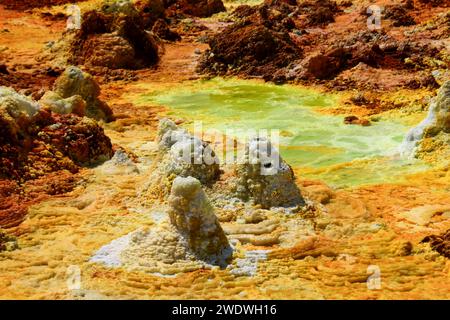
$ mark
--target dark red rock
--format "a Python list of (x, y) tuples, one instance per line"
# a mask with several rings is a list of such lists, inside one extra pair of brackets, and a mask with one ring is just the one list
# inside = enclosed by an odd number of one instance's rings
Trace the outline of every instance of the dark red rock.
[[(224, 73), (238, 73), (245, 76), (251, 77), (258, 76), (267, 80), (271, 80), (275, 74), (280, 72), (280, 69), (287, 67), (291, 62), (300, 58), (302, 54), (301, 49), (296, 46), (287, 32), (278, 32), (272, 29), (277, 22), (271, 19), (267, 26), (264, 22), (269, 21), (261, 17), (254, 22), (249, 19), (227, 27), (221, 32), (210, 39), (209, 44), (211, 49), (205, 52), (199, 65), (201, 71), (217, 74)], [(278, 24), (277, 27), (284, 28)], [(265, 12), (261, 13), (264, 17)]]
[(447, 231), (440, 235), (431, 235), (426, 237), (421, 241), (424, 243), (429, 243), (432, 249), (447, 258), (450, 258), (450, 230), (447, 230)]
[(412, 16), (408, 14), (408, 10), (405, 6), (401, 5), (388, 5), (390, 6), (386, 6), (384, 13), (384, 17), (391, 20), (393, 24), (393, 26), (397, 27), (402, 26), (406, 26), (415, 25), (416, 23)]

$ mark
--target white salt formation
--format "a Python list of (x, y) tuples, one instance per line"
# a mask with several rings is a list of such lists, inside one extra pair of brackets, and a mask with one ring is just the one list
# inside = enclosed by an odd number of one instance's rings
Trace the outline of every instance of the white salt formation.
[(245, 201), (250, 200), (266, 209), (273, 207), (288, 207), (303, 206), (305, 203), (299, 189), (295, 183), (295, 177), (292, 169), (281, 157), (278, 151), (267, 138), (262, 137), (258, 137), (250, 140), (246, 147), (245, 158), (242, 164), (237, 165), (236, 170), (237, 182), (235, 188), (238, 197)]
[(237, 276), (256, 276), (257, 274), (259, 261), (263, 261), (267, 260), (267, 256), (270, 251), (268, 250), (252, 250), (245, 252), (245, 258), (236, 259), (235, 265), (229, 266), (230, 273)]
[(196, 270), (201, 268), (226, 267), (232, 255), (232, 250), (210, 203), (201, 187), (200, 183), (197, 179), (190, 177), (185, 178), (179, 177), (174, 180), (169, 200), (169, 207), (160, 223), (149, 230), (138, 230), (103, 247), (91, 258), (91, 262), (103, 263), (109, 266), (121, 266), (132, 270), (136, 270), (163, 275), (169, 275)]
[(117, 150), (112, 158), (104, 163), (98, 168), (103, 174), (108, 175), (125, 175), (138, 174), (139, 170), (137, 166), (122, 149)]
[(208, 260), (212, 257), (221, 256), (230, 249), (227, 239), (220, 225), (212, 207), (203, 190), (199, 181), (192, 177), (183, 178), (178, 176), (173, 182), (171, 194), (169, 198), (170, 209), (169, 212), (170, 220), (180, 234), (187, 242), (189, 249), (199, 258), (203, 260)]
[(53, 91), (47, 91), (43, 96), (40, 101), (40, 103), (50, 108), (54, 112), (60, 114), (67, 114), (72, 113), (76, 114), (83, 117), (86, 113), (86, 103), (81, 96), (77, 95), (71, 96), (67, 98), (63, 98), (59, 95)]
[(208, 184), (216, 180), (219, 175), (219, 160), (208, 143), (203, 141), (198, 138), (191, 135), (185, 130), (178, 127), (173, 121), (166, 119), (162, 119), (159, 124), (158, 133), (158, 144), (163, 158), (159, 166), (164, 176), (179, 176), (184, 177), (191, 176), (198, 179), (202, 184)]
[(409, 131), (405, 139), (400, 147), (400, 153), (405, 157), (415, 157), (423, 139), (433, 137), (437, 135), (441, 132), (446, 133), (450, 133), (450, 81), (448, 81), (443, 84), (435, 98), (431, 102), (427, 116), (420, 124)]
[(31, 117), (35, 115), (39, 111), (39, 107), (38, 103), (27, 97), (16, 92), (14, 89), (6, 87), (0, 86), (0, 111), (7, 112), (9, 116), (15, 119), (19, 118), (21, 116)]

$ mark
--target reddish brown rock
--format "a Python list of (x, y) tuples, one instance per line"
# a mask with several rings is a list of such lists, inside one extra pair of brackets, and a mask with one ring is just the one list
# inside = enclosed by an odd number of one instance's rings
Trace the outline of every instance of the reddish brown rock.
[(184, 15), (188, 15), (198, 17), (208, 17), (216, 13), (226, 11), (225, 7), (222, 0), (164, 0), (167, 9), (167, 13), (169, 16)]
[(7, 89), (3, 89), (0, 102), (0, 176), (22, 181), (36, 178), (52, 172), (64, 169), (73, 172), (77, 172), (80, 166), (108, 159), (112, 156), (112, 146), (110, 140), (95, 120), (70, 114), (60, 115), (39, 107), (36, 103)]
[(165, 13), (164, 0), (139, 0), (134, 3), (136, 8), (141, 16), (144, 27), (150, 30), (158, 19), (164, 19), (166, 15)]
[(298, 59), (301, 55), (301, 50), (295, 46), (293, 42), (287, 33), (279, 33), (272, 30), (261, 23), (253, 23), (249, 20), (227, 27), (209, 41), (211, 49), (205, 52), (199, 67), (200, 70), (216, 74), (228, 73), (233, 74), (239, 74), (250, 77), (258, 76), (268, 80), (274, 79), (274, 75), (282, 69), (288, 66), (291, 61)]
[(15, 181), (4, 179), (0, 179), (0, 227), (5, 228), (9, 228), (14, 226), (21, 222), (25, 216), (27, 212), (27, 208), (22, 204), (22, 200), (19, 194), (20, 189), (18, 185)]
[(440, 235), (432, 235), (425, 237), (422, 241), (422, 242), (427, 243), (429, 243), (433, 250), (437, 251), (438, 253), (447, 258), (450, 258), (450, 230), (447, 230), (446, 232)]
[[(2, 0), (1, 3), (3, 6), (4, 4), (7, 9), (15, 10), (19, 10), (21, 11), (29, 9), (47, 7), (58, 5), (61, 5), (75, 2), (72, 0)], [(79, 0), (76, 2), (82, 2), (87, 0)]]
[(70, 57), (68, 63), (81, 65), (85, 64), (89, 66), (104, 67), (111, 69), (139, 69), (153, 65), (158, 62), (158, 47), (154, 38), (146, 32), (143, 20), (139, 15), (137, 11), (132, 11), (128, 14), (90, 11), (83, 15), (81, 29), (74, 35), (73, 40), (70, 45)]
[(52, 124), (45, 126), (38, 134), (44, 143), (47, 143), (66, 156), (78, 165), (88, 165), (111, 158), (112, 154), (112, 145), (110, 139), (104, 134), (104, 130), (97, 124), (95, 120), (85, 117), (81, 118), (74, 115), (64, 115), (52, 114)]
[(347, 124), (353, 125), (370, 126), (371, 124), (371, 122), (367, 119), (361, 119), (353, 115), (352, 115), (344, 118), (344, 123)]
[(397, 27), (402, 26), (406, 26), (415, 25), (416, 23), (415, 21), (411, 15), (409, 15), (408, 10), (405, 6), (401, 5), (390, 5), (385, 8), (384, 15), (384, 17), (391, 20), (393, 25), (393, 26)]
[(154, 24), (152, 29), (152, 33), (159, 37), (159, 38), (170, 41), (177, 41), (181, 39), (180, 35), (176, 32), (171, 30), (169, 26), (166, 21), (162, 19), (158, 19)]
[(433, 6), (441, 6), (441, 5), (445, 6), (449, 6), (448, 1), (446, 4), (446, 0), (418, 0), (420, 3)]
[(303, 60), (300, 66), (302, 72), (297, 76), (305, 79), (312, 78), (321, 79), (325, 79), (330, 77), (337, 72), (337, 66), (333, 65), (332, 61), (330, 57), (323, 54), (317, 54), (309, 57)]
[(81, 166), (94, 164), (110, 158), (113, 153), (111, 141), (104, 133), (103, 129), (92, 119), (71, 114), (57, 114), (41, 107), (35, 102), (24, 96), (19, 95), (11, 89), (1, 87), (0, 96), (0, 227), (7, 228), (17, 226), (25, 217), (29, 206), (49, 196), (64, 193), (72, 190), (78, 180), (74, 177), (79, 171)]
[(302, 5), (303, 10), (307, 12), (308, 25), (312, 26), (323, 25), (336, 21), (334, 20), (335, 15), (340, 12), (336, 2), (328, 0), (321, 0), (317, 1), (309, 1)]

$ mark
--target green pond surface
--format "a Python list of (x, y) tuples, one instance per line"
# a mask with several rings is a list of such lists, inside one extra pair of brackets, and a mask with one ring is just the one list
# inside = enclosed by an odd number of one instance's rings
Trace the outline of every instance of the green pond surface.
[(178, 118), (187, 119), (191, 122), (201, 120), (204, 131), (211, 130), (222, 132), (229, 130), (269, 130), (276, 129), (280, 130), (280, 151), (286, 161), (308, 178), (323, 180), (333, 186), (338, 187), (354, 186), (365, 184), (397, 181), (406, 174), (426, 169), (424, 164), (399, 159), (395, 152), (409, 128), (401, 123), (392, 120), (375, 122), (370, 126), (366, 127), (344, 124), (342, 116), (326, 115), (316, 112), (316, 108), (333, 108), (336, 103), (336, 97), (288, 85), (280, 86), (245, 80), (236, 80), (212, 79), (214, 80), (189, 82), (167, 90), (151, 90), (140, 97), (137, 103), (162, 105), (169, 108), (169, 113)]

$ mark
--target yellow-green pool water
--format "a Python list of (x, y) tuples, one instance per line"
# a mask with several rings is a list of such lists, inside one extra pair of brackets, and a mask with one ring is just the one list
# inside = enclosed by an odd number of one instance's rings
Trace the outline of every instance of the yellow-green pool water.
[(168, 107), (174, 117), (187, 119), (191, 122), (202, 121), (203, 129), (224, 132), (228, 129), (241, 130), (279, 129), (281, 134), (280, 145), (281, 154), (287, 162), (300, 171), (303, 176), (313, 179), (320, 179), (336, 187), (354, 186), (364, 184), (396, 181), (406, 174), (425, 169), (425, 165), (415, 161), (403, 160), (394, 154), (409, 128), (400, 122), (392, 120), (375, 122), (370, 126), (346, 125), (343, 120), (344, 116), (327, 115), (316, 112), (317, 108), (333, 108), (337, 102), (336, 97), (288, 85), (280, 86), (246, 80), (236, 80), (212, 79), (214, 80), (189, 82), (169, 89), (159, 90), (150, 89), (138, 99), (137, 103), (162, 105)]

